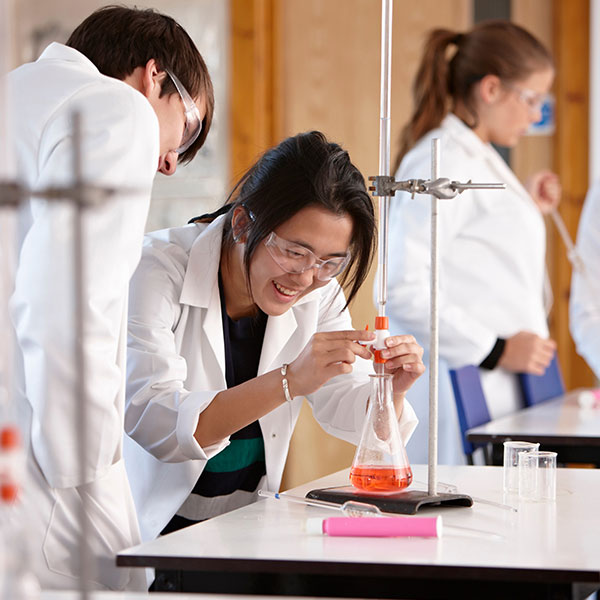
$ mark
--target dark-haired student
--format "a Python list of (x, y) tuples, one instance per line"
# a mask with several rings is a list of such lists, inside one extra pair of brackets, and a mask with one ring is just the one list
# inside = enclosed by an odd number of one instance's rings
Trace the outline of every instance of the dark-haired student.
[[(253, 502), (259, 487), (278, 490), (295, 422), (305, 396), (318, 422), (330, 435), (358, 444), (369, 393), (370, 351), (357, 342), (373, 340), (373, 333), (353, 328), (347, 307), (363, 282), (371, 264), (376, 237), (374, 211), (362, 177), (345, 151), (316, 131), (291, 137), (265, 153), (240, 181), (231, 200), (218, 213), (182, 227), (155, 232), (146, 238), (142, 259), (130, 286), (126, 430), (131, 438), (126, 445), (126, 462), (145, 540)], [(403, 396), (424, 370), (421, 348), (410, 335), (388, 337), (386, 370), (393, 374), (394, 399), (404, 441), (408, 440), (416, 424), (413, 410)]]
[(213, 114), (213, 87), (203, 59), (189, 36), (172, 18), (153, 11), (111, 6), (96, 11), (76, 28), (65, 45), (54, 43), (47, 47), (37, 61), (19, 67), (7, 76), (13, 105), (14, 152), (20, 180), (32, 191), (73, 182), (73, 114), (81, 114), (82, 175), (87, 183), (122, 190), (103, 202), (86, 209), (82, 220), (87, 274), (83, 287), (86, 377), (89, 424), (86, 437), (87, 461), (80, 472), (75, 428), (77, 364), (75, 359), (71, 269), (73, 258), (73, 206), (32, 197), (21, 205), (15, 289), (11, 304), (18, 345), (17, 407), (28, 453), (28, 478), (23, 499), (15, 509), (31, 540), (31, 566), (44, 588), (66, 589), (79, 587), (79, 516), (83, 497), (89, 523), (87, 539), (91, 556), (87, 585), (100, 589), (147, 589), (143, 571), (116, 568), (115, 553), (140, 541), (139, 527), (122, 457), (125, 386), (125, 335), (128, 283), (139, 261), (152, 184), (157, 170), (167, 175), (174, 174), (178, 162), (191, 160), (206, 140)]

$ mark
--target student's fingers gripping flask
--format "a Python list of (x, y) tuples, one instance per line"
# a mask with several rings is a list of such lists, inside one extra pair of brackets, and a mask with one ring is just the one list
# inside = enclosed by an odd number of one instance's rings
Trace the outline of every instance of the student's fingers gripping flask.
[(373, 492), (399, 491), (409, 486), (412, 481), (412, 473), (400, 433), (392, 396), (392, 375), (378, 373), (371, 376), (371, 390), (366, 418), (350, 472), (350, 479), (353, 486), (361, 490)]

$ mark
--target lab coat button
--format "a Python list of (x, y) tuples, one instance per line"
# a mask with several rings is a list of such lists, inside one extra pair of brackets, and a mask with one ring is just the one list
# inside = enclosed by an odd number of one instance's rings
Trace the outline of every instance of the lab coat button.
[(272, 438), (276, 438), (277, 434), (276, 433), (272, 433)]

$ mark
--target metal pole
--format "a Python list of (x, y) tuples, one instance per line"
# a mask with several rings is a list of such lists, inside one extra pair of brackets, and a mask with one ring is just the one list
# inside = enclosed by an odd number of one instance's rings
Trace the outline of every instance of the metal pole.
[[(87, 429), (88, 402), (86, 392), (86, 379), (85, 334), (85, 282), (86, 278), (85, 265), (85, 247), (83, 234), (85, 206), (85, 191), (82, 166), (82, 116), (77, 111), (73, 116), (73, 171), (74, 179), (73, 184), (76, 191), (74, 198), (74, 254), (75, 334), (75, 355), (76, 377), (74, 388), (74, 401), (76, 405), (76, 420), (79, 461), (80, 483), (85, 481), (88, 456), (86, 440)], [(87, 497), (84, 493), (81, 497), (80, 512), (79, 552), (80, 568), (79, 579), (80, 599), (85, 600), (89, 599), (89, 583), (92, 576), (90, 551), (88, 542), (89, 532), (89, 514)]]
[(13, 171), (14, 161), (14, 153), (11, 152), (9, 131), (10, 125), (9, 110), (8, 87), (4, 75), (8, 73), (13, 66), (12, 61), (12, 35), (11, 26), (13, 21), (12, 0), (0, 0), (0, 181), (13, 179), (15, 174)]
[(21, 197), (20, 190), (16, 183), (16, 160), (13, 145), (10, 96), (8, 80), (5, 76), (14, 66), (14, 45), (12, 32), (14, 21), (14, 0), (0, 0), (0, 329), (2, 336), (0, 343), (0, 422), (16, 423), (17, 410), (15, 404), (16, 395), (14, 370), (17, 345), (16, 334), (11, 322), (9, 308), (9, 301), (14, 290), (15, 276), (17, 260), (18, 205)]
[[(383, 176), (389, 176), (390, 172), (390, 112), (391, 92), (390, 88), (391, 72), (392, 30), (392, 0), (382, 0), (381, 59), (380, 121), (379, 174)], [(390, 196), (379, 197), (378, 260), (379, 264), (378, 277), (378, 316), (384, 316), (387, 299), (387, 267), (388, 245), (388, 216)]]
[[(439, 200), (435, 195), (431, 195), (431, 264), (430, 315), (430, 346), (429, 369), (429, 437), (428, 460), (428, 495), (437, 496), (438, 427), (438, 352), (439, 348), (438, 325), (439, 316), (438, 311), (439, 262), (438, 237), (438, 216)], [(437, 180), (440, 175), (440, 142), (439, 138), (433, 138), (431, 146), (431, 181)]]
[[(13, 225), (15, 210), (3, 203), (8, 201), (0, 187), (0, 331), (4, 332), (0, 341), (0, 420), (12, 417), (10, 413), (12, 408), (13, 339), (8, 310), (8, 304), (14, 279), (12, 256), (14, 252), (15, 231)], [(9, 0), (0, 0), (0, 185), (4, 182), (8, 182), (10, 175), (7, 165), (11, 155), (9, 144), (8, 126), (10, 122), (8, 114), (8, 92), (5, 75), (10, 69), (10, 26), (12, 21), (10, 11)]]

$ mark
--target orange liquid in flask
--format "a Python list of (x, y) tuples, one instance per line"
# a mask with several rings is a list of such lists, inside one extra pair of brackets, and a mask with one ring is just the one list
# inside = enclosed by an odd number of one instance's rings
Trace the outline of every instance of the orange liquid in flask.
[(399, 491), (409, 486), (412, 481), (412, 471), (410, 467), (377, 466), (360, 465), (351, 468), (350, 475), (350, 480), (353, 486), (364, 491)]

